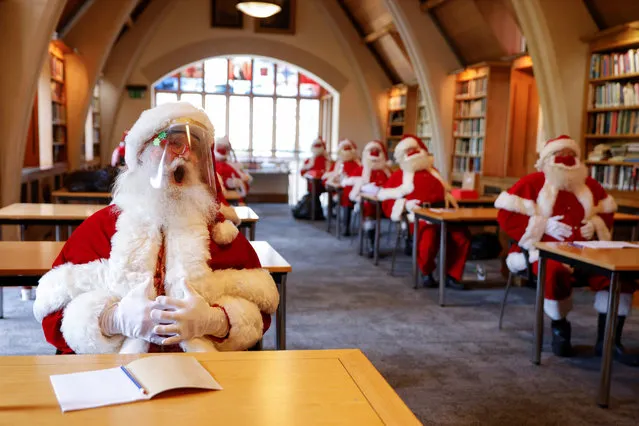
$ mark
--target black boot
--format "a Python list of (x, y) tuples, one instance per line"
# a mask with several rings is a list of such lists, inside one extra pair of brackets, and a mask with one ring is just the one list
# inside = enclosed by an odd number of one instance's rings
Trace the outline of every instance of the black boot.
[(412, 256), (412, 250), (413, 242), (411, 236), (410, 236), (405, 239), (405, 244), (404, 251), (405, 255), (410, 256)]
[[(617, 316), (617, 327), (614, 334), (613, 355), (615, 360), (625, 365), (632, 366), (639, 366), (639, 354), (630, 353), (626, 352), (624, 347), (621, 342), (621, 338), (626, 317), (624, 316)], [(601, 356), (603, 352), (606, 319), (607, 315), (600, 313), (598, 317), (597, 341), (595, 347), (595, 352), (597, 356)]]
[(465, 286), (450, 275), (446, 275), (446, 287), (451, 288), (457, 290), (465, 290)]
[(351, 227), (352, 208), (343, 208), (343, 213), (344, 217), (343, 224), (344, 230), (343, 228), (342, 236), (346, 237), (350, 237), (351, 235), (350, 229)]
[(368, 239), (368, 251), (367, 253), (369, 258), (373, 258), (374, 256), (375, 236), (375, 229), (371, 229), (366, 231), (366, 235)]
[(564, 318), (560, 320), (552, 320), (551, 324), (552, 338), (552, 350), (555, 355), (562, 357), (568, 357), (572, 356), (571, 333), (571, 323)]
[(434, 277), (432, 273), (423, 277), (423, 284), (425, 288), (435, 288), (439, 285), (438, 284)]

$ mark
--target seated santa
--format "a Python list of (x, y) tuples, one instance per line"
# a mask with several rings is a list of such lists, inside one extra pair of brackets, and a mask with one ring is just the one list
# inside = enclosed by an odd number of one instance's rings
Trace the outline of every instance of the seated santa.
[[(539, 252), (533, 247), (536, 242), (557, 241), (610, 240), (616, 203), (597, 181), (588, 176), (588, 169), (580, 160), (580, 146), (568, 136), (564, 135), (547, 141), (540, 153), (536, 166), (539, 171), (523, 177), (511, 188), (499, 196), (494, 204), (499, 210), (498, 221), (500, 226), (517, 244), (512, 247), (506, 261), (511, 272), (519, 272), (526, 269), (526, 262), (522, 249), (527, 250), (533, 273), (537, 274)], [(599, 313), (596, 352), (599, 356), (602, 351), (606, 314), (608, 307), (608, 293), (609, 279), (603, 276), (572, 268), (553, 260), (547, 260), (546, 265), (544, 312), (551, 318), (552, 340), (552, 351), (559, 356), (566, 357), (574, 354), (571, 342), (571, 326), (566, 317), (572, 307), (571, 295), (573, 286), (580, 284), (586, 285), (596, 292), (594, 307)], [(626, 317), (630, 313), (634, 286), (631, 282), (622, 282), (617, 328), (615, 335), (615, 357), (625, 364), (638, 365), (639, 357), (626, 353), (620, 340)]]
[(119, 176), (114, 189), (113, 204), (92, 215), (70, 236), (50, 271), (41, 278), (33, 308), (36, 319), (41, 322), (46, 340), (57, 348), (57, 353), (128, 353), (182, 351), (227, 351), (248, 349), (260, 341), (279, 302), (278, 291), (269, 273), (261, 267), (257, 255), (250, 244), (230, 221), (225, 221), (218, 208), (215, 191), (215, 169), (211, 154), (213, 128), (206, 113), (186, 102), (164, 104), (143, 112), (126, 137), (125, 169)]
[[(444, 206), (447, 202), (457, 207), (456, 199), (450, 194), (450, 187), (433, 166), (433, 158), (420, 138), (412, 135), (405, 135), (395, 148), (395, 158), (401, 168), (393, 173), (384, 186), (377, 194), (378, 199), (383, 201), (382, 206), (384, 213), (394, 221), (399, 221), (405, 213), (411, 225), (409, 232), (413, 233), (414, 214), (412, 210), (423, 205), (439, 205)], [(465, 264), (470, 248), (470, 236), (466, 227), (460, 226), (448, 226), (446, 262), (447, 286), (455, 288), (464, 288), (460, 283), (462, 278)], [(417, 261), (423, 275), (425, 286), (432, 287), (436, 285), (432, 273), (436, 266), (435, 261), (439, 248), (439, 227), (420, 220), (418, 230)]]
[(232, 190), (238, 191), (243, 198), (247, 196), (252, 178), (249, 173), (243, 170), (235, 158), (228, 158), (235, 155), (227, 135), (215, 141), (214, 156), (216, 164), (216, 170), (225, 191)]
[(338, 160), (332, 165), (330, 170), (324, 174), (323, 179), (324, 184), (342, 188), (341, 197), (337, 200), (342, 208), (343, 236), (350, 236), (350, 230), (351, 218), (354, 204), (349, 197), (354, 184), (362, 172), (362, 167), (357, 155), (357, 147), (350, 139), (343, 139), (338, 146)]
[(371, 202), (366, 200), (362, 203), (361, 194), (368, 194), (375, 195), (388, 179), (391, 173), (388, 162), (388, 155), (385, 145), (379, 141), (375, 140), (366, 144), (363, 151), (362, 158), (363, 163), (361, 177), (355, 178), (355, 182), (350, 192), (349, 197), (352, 202), (359, 203), (359, 208), (363, 210), (364, 221), (362, 225), (368, 241), (368, 256), (372, 258), (374, 254), (375, 228), (375, 218), (376, 214), (375, 207)]
[[(328, 156), (326, 145), (326, 143), (319, 137), (312, 142), (311, 149), (312, 157), (305, 160), (300, 171), (301, 176), (307, 178), (312, 178), (320, 181), (323, 176), (330, 168), (331, 162)], [(316, 181), (317, 186), (316, 189), (318, 195), (325, 191), (324, 187), (321, 183)], [(308, 192), (312, 193), (312, 182), (309, 180), (307, 187)]]

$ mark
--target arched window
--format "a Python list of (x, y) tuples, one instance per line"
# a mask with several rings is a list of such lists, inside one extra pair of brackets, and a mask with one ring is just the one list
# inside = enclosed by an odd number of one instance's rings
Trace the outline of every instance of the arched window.
[(329, 96), (329, 92), (312, 78), (289, 64), (262, 57), (234, 56), (211, 58), (190, 64), (163, 78), (154, 85), (154, 105), (181, 100), (202, 108), (207, 112), (215, 128), (216, 137), (228, 135), (236, 153), (240, 158), (267, 157), (292, 158), (307, 154), (314, 139), (320, 134), (320, 100)]

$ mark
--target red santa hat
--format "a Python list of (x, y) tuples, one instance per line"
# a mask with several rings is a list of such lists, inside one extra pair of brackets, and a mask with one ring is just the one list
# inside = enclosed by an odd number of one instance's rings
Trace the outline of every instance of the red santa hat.
[(374, 140), (369, 142), (368, 142), (364, 149), (365, 151), (369, 151), (373, 149), (374, 148), (381, 150), (385, 158), (385, 160), (389, 160), (388, 151), (386, 145), (382, 142), (378, 140)]
[(326, 151), (327, 147), (325, 141), (320, 137), (318, 137), (313, 141), (312, 145), (314, 145), (319, 142)]
[(206, 113), (202, 110), (186, 102), (176, 102), (174, 103), (168, 103), (143, 111), (138, 119), (128, 132), (125, 139), (126, 146), (125, 161), (129, 170), (136, 168), (138, 164), (138, 155), (141, 148), (145, 143), (170, 124), (174, 119), (185, 118), (198, 122), (204, 126), (214, 135), (214, 129)]
[(403, 154), (409, 146), (415, 143), (419, 146), (421, 150), (425, 151), (428, 155), (429, 152), (428, 149), (422, 140), (422, 139), (417, 136), (410, 134), (405, 134), (395, 148), (395, 152)]
[(540, 169), (545, 159), (554, 153), (563, 149), (568, 148), (574, 151), (578, 157), (582, 154), (579, 145), (572, 139), (566, 135), (562, 135), (555, 138), (549, 140), (545, 143), (543, 147), (539, 152), (539, 158), (536, 164), (536, 168)]
[(353, 141), (347, 138), (345, 138), (340, 141), (338, 145), (338, 151), (342, 150), (345, 146), (350, 145), (351, 149), (356, 150), (357, 150), (357, 147)]
[(215, 140), (215, 144), (214, 155), (216, 160), (226, 160), (232, 148), (229, 138), (226, 136), (221, 137)]

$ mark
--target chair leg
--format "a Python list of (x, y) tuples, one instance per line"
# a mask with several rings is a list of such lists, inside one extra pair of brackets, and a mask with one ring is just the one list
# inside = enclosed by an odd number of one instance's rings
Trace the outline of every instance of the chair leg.
[(393, 221), (389, 219), (388, 227), (387, 232), (387, 245), (389, 245), (389, 247), (391, 243), (392, 233)]
[(401, 222), (398, 222), (397, 225), (396, 242), (393, 250), (391, 266), (390, 275), (393, 276), (396, 262), (397, 252), (398, 248), (400, 244), (402, 232), (401, 226)]
[(501, 305), (498, 328), (500, 330), (502, 329), (502, 325), (503, 317), (505, 310), (505, 308), (507, 301), (508, 294), (512, 284), (513, 279), (513, 275), (514, 274), (510, 273), (509, 274), (505, 290), (503, 299)]

